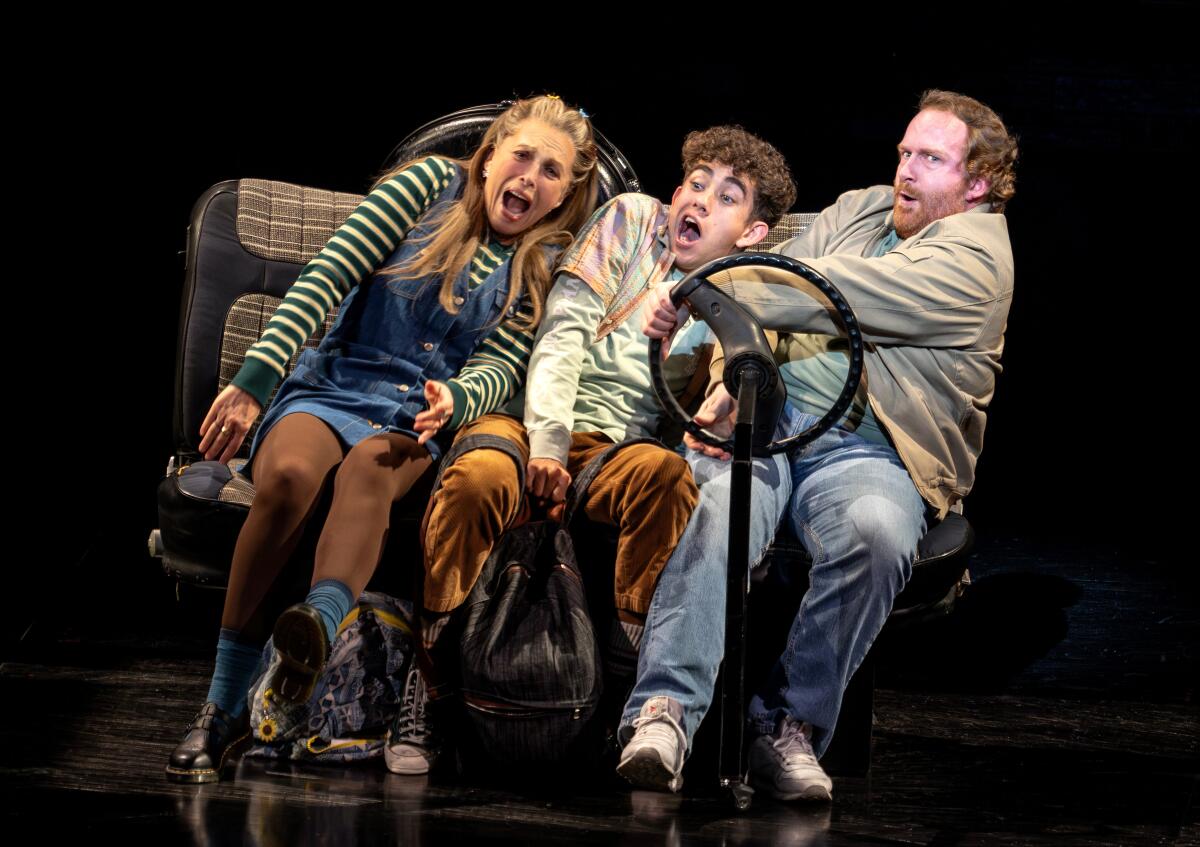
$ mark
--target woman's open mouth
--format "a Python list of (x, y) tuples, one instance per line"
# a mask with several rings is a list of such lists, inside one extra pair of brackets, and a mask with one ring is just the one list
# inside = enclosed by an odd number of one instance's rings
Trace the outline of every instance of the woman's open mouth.
[(521, 217), (524, 213), (528, 211), (531, 205), (531, 201), (527, 198), (520, 195), (510, 190), (506, 190), (502, 196), (502, 205), (504, 210), (507, 215), (514, 219)]

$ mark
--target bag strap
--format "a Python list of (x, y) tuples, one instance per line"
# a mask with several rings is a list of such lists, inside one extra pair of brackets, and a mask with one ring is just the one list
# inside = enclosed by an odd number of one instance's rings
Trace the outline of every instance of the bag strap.
[[(481, 433), (457, 439), (441, 460), (430, 495), (430, 502), (441, 486), (442, 476), (447, 468), (464, 453), (477, 449), (495, 449), (509, 456), (516, 466), (520, 495), (525, 498), (525, 466), (521, 453), (513, 442), (501, 436)], [(561, 526), (567, 527), (578, 508), (586, 501), (588, 489), (603, 467), (623, 448), (642, 443), (661, 445), (655, 438), (642, 437), (627, 440), (611, 445), (589, 462), (572, 482), (566, 495)]]
[(611, 445), (589, 462), (572, 482), (566, 495), (561, 525), (568, 528), (577, 509), (585, 503), (589, 487), (602, 469), (621, 449), (633, 445), (646, 443), (662, 446), (655, 438), (642, 437), (627, 440)]
[(440, 463), (430, 495), (430, 501), (440, 488), (444, 472), (463, 454), (470, 451), (483, 448), (494, 449), (504, 453), (512, 459), (516, 467), (520, 491), (523, 492), (525, 487), (525, 466), (522, 455), (515, 444), (507, 438), (485, 433), (480, 433), (457, 439), (446, 453)]

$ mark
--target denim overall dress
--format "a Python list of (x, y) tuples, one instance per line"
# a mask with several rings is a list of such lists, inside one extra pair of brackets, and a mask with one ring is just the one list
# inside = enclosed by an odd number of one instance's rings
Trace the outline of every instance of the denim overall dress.
[[(370, 436), (393, 431), (417, 438), (413, 425), (416, 414), (425, 409), (424, 384), (426, 380), (444, 381), (456, 375), (479, 343), (500, 321), (509, 286), (509, 260), (505, 261), (477, 287), (469, 291), (469, 268), (461, 274), (454, 286), (455, 302), (461, 304), (458, 314), (448, 314), (439, 302), (440, 274), (423, 279), (403, 279), (375, 274), (363, 280), (344, 300), (336, 321), (316, 350), (306, 350), (280, 387), (257, 432), (251, 451), (251, 459), (268, 430), (287, 414), (303, 412), (320, 418), (337, 434), (346, 450)], [(458, 197), (462, 181), (459, 171), (384, 264), (385, 268), (399, 264), (421, 249), (420, 236), (428, 234), (432, 213)], [(424, 445), (435, 460), (441, 451), (433, 439)]]

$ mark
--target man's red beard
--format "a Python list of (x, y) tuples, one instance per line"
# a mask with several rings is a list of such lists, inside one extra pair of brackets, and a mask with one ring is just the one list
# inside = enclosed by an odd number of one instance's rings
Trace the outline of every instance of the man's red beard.
[[(942, 193), (930, 195), (909, 187), (894, 186), (893, 222), (897, 233), (901, 238), (909, 238), (934, 221), (966, 210), (966, 205), (961, 193)], [(917, 201), (917, 206), (912, 209), (903, 208), (899, 200), (901, 192)]]

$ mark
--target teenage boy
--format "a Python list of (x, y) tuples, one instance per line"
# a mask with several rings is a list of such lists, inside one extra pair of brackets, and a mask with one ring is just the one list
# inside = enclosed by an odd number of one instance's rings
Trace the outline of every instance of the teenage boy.
[[(526, 486), (531, 497), (561, 502), (573, 476), (610, 444), (656, 434), (661, 410), (651, 385), (646, 343), (636, 314), (646, 295), (661, 283), (673, 283), (708, 261), (756, 245), (794, 202), (795, 188), (783, 157), (769, 144), (737, 127), (721, 126), (689, 134), (682, 149), (684, 177), (669, 207), (644, 194), (622, 194), (600, 207), (561, 260), (531, 358), (525, 396), (508, 404), (509, 414), (488, 414), (462, 429), (458, 437), (485, 433), (510, 439), (527, 459)], [(618, 529), (614, 592), (616, 611), (608, 653), (610, 673), (630, 679), (657, 578), (686, 526), (699, 494), (686, 462), (675, 453), (650, 443), (623, 448), (603, 469), (590, 487), (585, 516)], [(515, 516), (521, 501), (516, 470), (507, 454), (482, 448), (463, 455), (445, 473), (431, 507), (425, 544), (426, 568), (423, 602), (426, 640), (433, 641), (447, 614), (464, 603), (499, 535)], [(402, 710), (387, 749), (387, 766), (397, 773), (425, 772), (438, 749), (427, 723)]]

